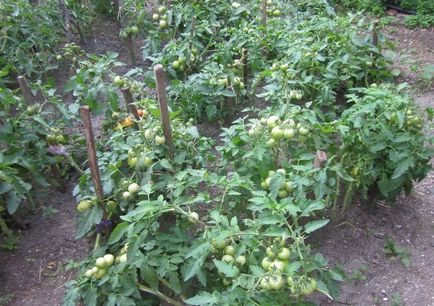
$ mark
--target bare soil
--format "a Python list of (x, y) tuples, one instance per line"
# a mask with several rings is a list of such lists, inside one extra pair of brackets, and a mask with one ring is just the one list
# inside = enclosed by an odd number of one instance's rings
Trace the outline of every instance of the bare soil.
[[(434, 305), (434, 171), (425, 180), (417, 184), (414, 192), (410, 196), (400, 198), (395, 205), (382, 203), (372, 216), (368, 214), (364, 207), (354, 205), (349, 213), (349, 217), (345, 222), (331, 224), (310, 239), (315, 251), (321, 252), (329, 261), (330, 266), (339, 265), (349, 275), (347, 281), (341, 286), (341, 295), (338, 300), (332, 301), (323, 296), (316, 296), (315, 301), (320, 305), (392, 305), (427, 306)], [(73, 277), (73, 272), (65, 270), (65, 266), (71, 259), (76, 261), (88, 254), (89, 246), (86, 240), (74, 241), (76, 203), (71, 195), (74, 179), (67, 184), (67, 190), (64, 194), (54, 190), (39, 191), (36, 201), (38, 209), (29, 211), (25, 217), (30, 224), (29, 229), (20, 231), (21, 239), (17, 249), (13, 251), (0, 250), (0, 305), (20, 306), (61, 305), (64, 292), (64, 284)], [(395, 65), (403, 71), (400, 80), (410, 82), (416, 90), (415, 97), (422, 107), (434, 106), (434, 90), (433, 85), (425, 82), (421, 87), (418, 72), (423, 65), (434, 64), (434, 32), (430, 30), (409, 30), (402, 27), (402, 17), (398, 17), (396, 22), (387, 28), (386, 34), (397, 44), (398, 55)], [(121, 61), (128, 62), (128, 53), (122, 46), (115, 23), (106, 19), (96, 24), (94, 28), (94, 36), (84, 47), (87, 52), (102, 53), (109, 51), (119, 52)], [(387, 239), (391, 239), (408, 251), (410, 264), (407, 269), (398, 258), (389, 258), (383, 251)], [(214, 131), (211, 126), (203, 125), (202, 129), (211, 136), (217, 138), (220, 133), (217, 124)], [(67, 78), (59, 81), (61, 88)], [(58, 211), (50, 214), (50, 207)], [(433, 133), (433, 130), (427, 127), (427, 132)]]

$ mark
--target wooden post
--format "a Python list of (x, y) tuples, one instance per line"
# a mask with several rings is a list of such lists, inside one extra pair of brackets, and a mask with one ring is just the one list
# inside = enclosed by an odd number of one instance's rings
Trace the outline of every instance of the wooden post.
[(98, 164), (96, 154), (95, 144), (93, 131), (89, 108), (88, 106), (80, 106), (80, 112), (83, 120), (85, 131), (87, 150), (88, 151), (89, 165), (94, 186), (96, 194), (99, 200), (103, 201), (104, 197), (103, 190), (101, 182)]
[(133, 104), (133, 97), (129, 87), (124, 87), (120, 89), (124, 97), (126, 104), (128, 112), (134, 115), (137, 121), (138, 120), (140, 119), (139, 115), (138, 115), (136, 107)]
[(154, 68), (155, 77), (156, 81), (157, 93), (160, 109), (161, 118), (163, 130), (168, 147), (169, 151), (169, 155), (172, 160), (174, 156), (174, 149), (169, 115), (166, 94), (165, 89), (164, 72), (162, 64), (157, 64)]
[(71, 31), (71, 19), (72, 19), (69, 11), (68, 10), (64, 0), (58, 0), (59, 6), (62, 12), (64, 23), (65, 21), (65, 29), (68, 43), (73, 41), (73, 35)]
[(324, 151), (317, 151), (315, 157), (313, 164), (313, 168), (316, 169), (320, 168), (321, 167), (323, 163), (327, 161), (327, 153)]
[(243, 75), (243, 80), (244, 84), (247, 84), (247, 80), (248, 72), (247, 68), (248, 56), (248, 49), (244, 48), (242, 48), (242, 56), (241, 60)]
[(372, 44), (376, 47), (378, 47), (378, 22), (375, 22), (373, 26), (372, 35)]
[(262, 0), (261, 11), (261, 23), (264, 28), (266, 28), (267, 22), (267, 0)]
[(135, 66), (136, 66), (137, 62), (137, 58), (136, 53), (134, 42), (131, 33), (130, 32), (125, 40), (126, 44), (131, 60), (132, 65)]
[(18, 75), (17, 80), (18, 83), (26, 104), (30, 105), (34, 104), (34, 97), (28, 85), (26, 78), (23, 76), (19, 76)]

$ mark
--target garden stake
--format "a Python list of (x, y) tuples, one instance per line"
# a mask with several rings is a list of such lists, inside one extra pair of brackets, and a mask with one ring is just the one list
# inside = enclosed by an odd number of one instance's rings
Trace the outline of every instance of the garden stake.
[(133, 97), (129, 87), (124, 87), (120, 89), (124, 97), (126, 103), (127, 109), (129, 113), (133, 114), (136, 120), (139, 120), (140, 118), (137, 112), (137, 110), (134, 104), (133, 103)]
[(18, 83), (26, 104), (30, 105), (34, 104), (34, 97), (28, 85), (26, 78), (23, 76), (19, 76), (18, 75), (17, 80)]
[(327, 153), (323, 151), (317, 151), (315, 157), (313, 164), (313, 168), (316, 169), (317, 169), (321, 168), (322, 164), (327, 161)]
[(169, 155), (172, 160), (174, 156), (174, 149), (169, 115), (166, 95), (165, 90), (164, 72), (162, 64), (157, 64), (154, 68), (155, 77), (156, 81), (157, 93), (160, 109), (161, 118), (163, 130), (168, 147), (169, 151)]
[(102, 201), (104, 197), (103, 191), (101, 183), (100, 176), (96, 154), (95, 144), (94, 137), (90, 115), (89, 106), (81, 106), (80, 111), (83, 121), (85, 130), (86, 142), (89, 160), (89, 165), (93, 182), (95, 189), (96, 194), (99, 200)]
[(137, 60), (135, 48), (133, 39), (131, 33), (129, 33), (126, 38), (125, 40), (127, 48), (129, 52), (131, 60), (132, 65), (135, 66), (136, 66), (137, 62)]
[(71, 30), (71, 15), (67, 8), (67, 7), (64, 0), (58, 0), (59, 6), (62, 12), (62, 16), (65, 23), (66, 28), (65, 28), (67, 40), (68, 42), (72, 42), (73, 40), (73, 36)]
[(261, 22), (264, 29), (264, 31), (267, 25), (267, 0), (262, 0), (261, 11)]

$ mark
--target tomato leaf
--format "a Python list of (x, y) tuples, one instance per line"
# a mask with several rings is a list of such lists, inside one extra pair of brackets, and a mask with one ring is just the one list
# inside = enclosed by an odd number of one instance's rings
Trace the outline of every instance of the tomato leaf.
[(218, 303), (219, 302), (219, 298), (214, 294), (211, 294), (207, 292), (202, 292), (197, 295), (193, 297), (186, 300), (185, 302), (190, 305), (213, 305)]
[(215, 260), (213, 261), (217, 268), (219, 272), (220, 273), (224, 274), (227, 277), (231, 278), (237, 276), (239, 272), (239, 269), (235, 266), (225, 262), (217, 260)]
[(304, 225), (305, 231), (305, 233), (309, 234), (316, 230), (317, 230), (329, 223), (329, 220), (327, 219), (323, 219), (325, 220), (317, 220), (311, 221)]

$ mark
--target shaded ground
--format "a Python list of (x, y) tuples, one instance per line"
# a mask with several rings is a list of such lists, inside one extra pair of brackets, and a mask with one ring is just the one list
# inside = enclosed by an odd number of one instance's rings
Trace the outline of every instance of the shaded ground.
[[(317, 300), (320, 305), (402, 305), (415, 306), (434, 305), (434, 172), (430, 174), (424, 181), (418, 184), (414, 193), (407, 197), (401, 197), (396, 206), (381, 205), (374, 215), (368, 215), (362, 207), (354, 206), (351, 211), (352, 216), (347, 223), (330, 225), (311, 239), (315, 248), (330, 260), (330, 265), (340, 265), (350, 276), (350, 280), (343, 284), (341, 298), (334, 302), (318, 295)], [(72, 179), (65, 194), (54, 191), (39, 194), (37, 201), (41, 208), (26, 216), (30, 223), (30, 229), (22, 232), (18, 249), (13, 252), (0, 250), (0, 304), (19, 306), (60, 305), (63, 297), (65, 283), (73, 276), (70, 271), (65, 271), (65, 265), (70, 259), (78, 260), (88, 253), (89, 246), (86, 241), (74, 241), (74, 235), (76, 204), (71, 195)], [(422, 106), (434, 106), (434, 87), (426, 82), (421, 84), (418, 72), (423, 65), (434, 64), (434, 32), (430, 30), (408, 30), (397, 24), (390, 25), (387, 32), (398, 45), (397, 61), (395, 65), (403, 71), (401, 79), (414, 85), (418, 92), (415, 96)], [(84, 47), (88, 53), (104, 53), (110, 50), (120, 51), (120, 61), (128, 62), (128, 54), (123, 47), (115, 24), (110, 21), (101, 21), (94, 28), (95, 36)], [(407, 269), (399, 260), (392, 260), (384, 254), (383, 249), (388, 237), (409, 252), (410, 265)], [(213, 137), (218, 137), (220, 131), (204, 125), (202, 129)], [(59, 79), (61, 89), (67, 78)], [(41, 207), (55, 208), (57, 212), (47, 210)]]

